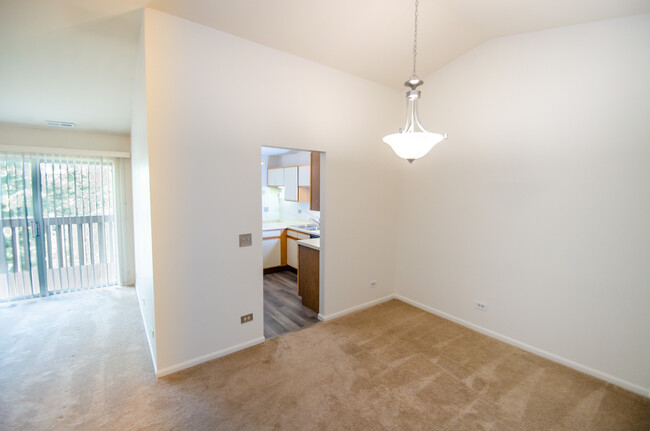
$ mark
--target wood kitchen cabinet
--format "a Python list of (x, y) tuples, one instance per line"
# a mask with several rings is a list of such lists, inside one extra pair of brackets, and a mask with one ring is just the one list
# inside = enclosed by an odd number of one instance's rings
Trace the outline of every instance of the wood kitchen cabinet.
[(299, 269), (298, 248), (297, 241), (304, 239), (309, 239), (311, 235), (300, 232), (294, 231), (288, 228), (287, 233), (287, 255), (286, 264), (291, 267), (295, 269)]
[(299, 253), (298, 286), (298, 293), (302, 298), (302, 304), (316, 313), (319, 313), (319, 251), (303, 245), (298, 245)]
[(267, 168), (267, 186), (272, 187), (284, 187), (284, 200), (298, 202), (311, 202), (311, 192), (310, 188), (311, 180), (311, 165), (294, 166), (273, 168)]
[(311, 152), (311, 158), (310, 181), (310, 210), (315, 211), (320, 211), (320, 152)]
[(310, 202), (311, 196), (311, 165), (299, 165), (298, 168), (298, 202)]

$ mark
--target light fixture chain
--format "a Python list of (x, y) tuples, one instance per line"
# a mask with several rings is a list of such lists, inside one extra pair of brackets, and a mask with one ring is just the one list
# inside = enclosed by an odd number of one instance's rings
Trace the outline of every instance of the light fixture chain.
[(418, 19), (418, 7), (419, 1), (417, 0), (415, 2), (415, 16), (414, 33), (413, 54), (413, 75), (416, 75), (416, 66), (417, 46), (417, 41)]

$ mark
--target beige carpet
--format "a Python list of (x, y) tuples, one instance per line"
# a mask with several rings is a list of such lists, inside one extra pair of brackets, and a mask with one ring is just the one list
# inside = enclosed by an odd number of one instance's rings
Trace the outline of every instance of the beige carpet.
[(0, 430), (40, 429), (181, 430), (305, 430), (310, 429), (393, 430), (650, 430), (650, 400), (520, 350), (395, 300), (325, 323), (273, 339), (265, 343), (159, 380), (154, 379), (136, 299), (132, 288), (109, 289), (0, 307)]

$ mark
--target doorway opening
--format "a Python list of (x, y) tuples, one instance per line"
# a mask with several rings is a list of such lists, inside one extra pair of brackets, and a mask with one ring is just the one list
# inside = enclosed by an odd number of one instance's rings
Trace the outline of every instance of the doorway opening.
[(321, 152), (270, 147), (261, 147), (262, 188), (263, 254), (264, 278), (264, 335), (267, 339), (302, 329), (317, 323), (322, 309), (321, 238), (323, 221), (321, 217)]
[(0, 153), (0, 233), (2, 241), (0, 252), (0, 302), (39, 297), (117, 284), (116, 222), (114, 200), (114, 167), (112, 161), (101, 157), (77, 156), (62, 156), (16, 153)]

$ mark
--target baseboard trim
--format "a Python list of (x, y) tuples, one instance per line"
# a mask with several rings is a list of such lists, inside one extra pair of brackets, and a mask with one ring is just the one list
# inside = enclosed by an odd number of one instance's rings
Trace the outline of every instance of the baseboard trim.
[(297, 273), (296, 269), (290, 266), (286, 265), (282, 266), (271, 267), (263, 269), (263, 274), (268, 274), (285, 271), (288, 270)]
[(145, 331), (145, 336), (147, 340), (150, 352), (154, 373), (157, 376), (157, 369), (156, 356), (154, 353), (154, 349), (150, 338), (148, 334), (151, 334), (150, 330), (147, 325), (147, 321), (145, 317), (142, 303), (142, 299), (141, 299), (138, 291), (136, 288), (136, 294), (143, 324)]
[(318, 319), (321, 321), (326, 321), (334, 319), (350, 313), (364, 309), (392, 299), (396, 298), (396, 294), (393, 294), (374, 300), (352, 307), (328, 315), (318, 314)]
[(439, 316), (481, 333), (550, 360), (618, 386), (643, 396), (650, 398), (650, 388), (646, 388), (597, 370), (563, 357), (525, 343), (454, 316), (408, 298), (396, 293), (395, 298), (411, 305)]
[(206, 362), (235, 352), (261, 343), (265, 342), (265, 337), (261, 336), (245, 342), (198, 357), (172, 366), (161, 369), (156, 371), (156, 377), (159, 378)]

